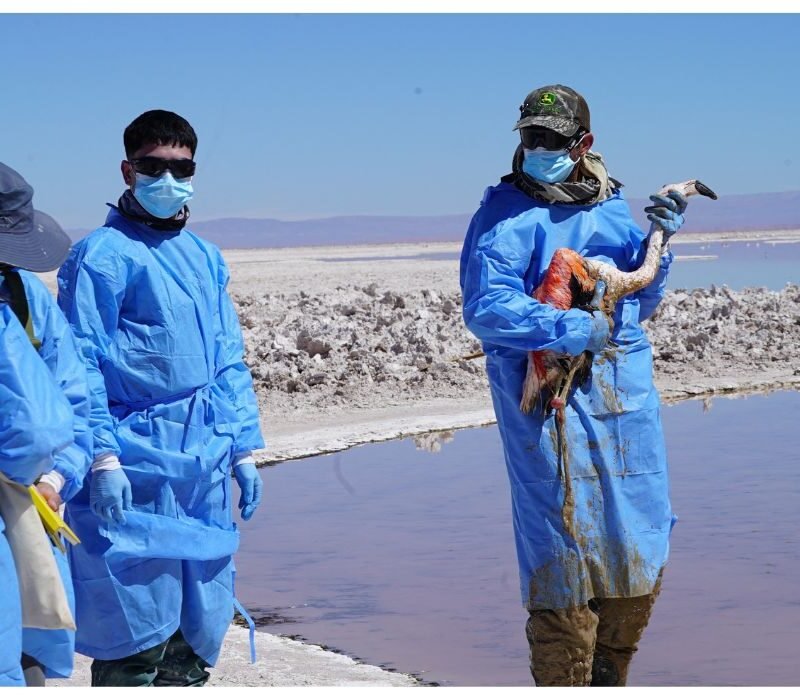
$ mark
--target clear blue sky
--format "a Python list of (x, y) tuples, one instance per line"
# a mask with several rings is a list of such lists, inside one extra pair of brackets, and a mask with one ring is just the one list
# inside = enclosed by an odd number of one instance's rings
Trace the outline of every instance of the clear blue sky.
[(559, 81), (580, 90), (590, 105), (597, 150), (605, 156), (611, 173), (626, 184), (628, 196), (645, 196), (667, 182), (697, 176), (722, 194), (800, 190), (800, 93), (796, 71), (800, 63), (800, 15), (643, 14), (489, 15), (206, 15), (0, 15), (2, 71), (0, 159), (21, 172), (36, 188), (35, 204), (69, 227), (94, 227), (104, 220), (106, 200), (115, 202), (124, 187), (119, 172), (123, 128), (140, 113), (153, 107), (173, 110), (188, 118), (199, 134), (193, 215), (196, 221), (226, 216), (301, 218), (356, 214), (452, 214), (474, 211), (484, 188), (506, 173), (518, 138), (511, 130), (526, 92), (540, 85)]

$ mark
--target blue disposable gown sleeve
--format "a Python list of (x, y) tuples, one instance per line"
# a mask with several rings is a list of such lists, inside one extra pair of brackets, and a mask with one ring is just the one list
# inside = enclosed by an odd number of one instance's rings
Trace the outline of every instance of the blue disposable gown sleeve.
[(86, 259), (86, 247), (78, 243), (73, 248), (69, 256), (58, 272), (58, 302), (73, 332), (77, 346), (86, 368), (90, 402), (89, 421), (93, 442), (93, 457), (111, 453), (119, 456), (120, 450), (109, 409), (105, 381), (101, 370), (102, 364), (110, 349), (111, 339), (116, 331), (126, 283), (126, 272), (124, 264), (115, 257), (107, 255), (102, 258), (104, 267), (92, 266)]
[(0, 304), (0, 469), (7, 478), (28, 486), (43, 473), (51, 469), (55, 455), (73, 441), (71, 408), (46, 366), (34, 349), (8, 304)]
[(576, 356), (585, 350), (591, 333), (591, 318), (589, 314), (577, 309), (560, 311), (531, 297), (525, 288), (525, 276), (534, 256), (534, 237), (529, 226), (516, 226), (518, 219), (510, 219), (502, 222), (480, 237), (474, 251), (467, 257), (463, 296), (463, 317), (468, 329), (483, 342), (525, 351), (547, 350)]
[(265, 446), (260, 427), (258, 404), (250, 371), (244, 362), (244, 343), (238, 316), (228, 293), (229, 272), (221, 255), (217, 250), (217, 276), (219, 284), (219, 308), (220, 323), (217, 340), (216, 382), (229, 398), (236, 408), (240, 430), (234, 446), (234, 454), (260, 449)]
[[(460, 256), (460, 286), (463, 292), (465, 284), (466, 273), (469, 266), (469, 260), (475, 246), (475, 239), (492, 226), (487, 226), (485, 220), (487, 217), (487, 203), (491, 197), (492, 187), (488, 187), (484, 192), (478, 209), (473, 216), (468, 227)], [(491, 225), (497, 223), (496, 219)], [(508, 215), (501, 217), (508, 218)]]
[(20, 271), (25, 287), (35, 334), (41, 342), (40, 355), (67, 399), (72, 409), (74, 442), (55, 456), (54, 470), (66, 480), (60, 492), (61, 499), (68, 501), (79, 491), (91, 463), (93, 442), (89, 422), (90, 402), (86, 369), (69, 325), (47, 288), (34, 274)]

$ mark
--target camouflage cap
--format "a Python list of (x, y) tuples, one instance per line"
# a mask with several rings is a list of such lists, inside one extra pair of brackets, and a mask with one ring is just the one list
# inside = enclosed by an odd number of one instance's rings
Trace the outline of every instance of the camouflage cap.
[(521, 117), (514, 127), (514, 130), (529, 126), (542, 126), (553, 130), (566, 136), (573, 136), (580, 127), (590, 132), (590, 115), (588, 106), (584, 98), (574, 90), (566, 86), (558, 84), (541, 87), (528, 94), (520, 108)]

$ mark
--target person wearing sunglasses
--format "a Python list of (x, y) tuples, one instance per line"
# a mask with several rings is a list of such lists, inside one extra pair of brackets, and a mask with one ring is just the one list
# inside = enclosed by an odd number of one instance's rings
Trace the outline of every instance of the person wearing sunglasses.
[(229, 273), (218, 248), (188, 231), (198, 137), (189, 122), (173, 112), (152, 109), (136, 118), (124, 131), (125, 158), (120, 167), (127, 188), (109, 212), (104, 225), (77, 243), (58, 273), (60, 305), (74, 331), (87, 366), (92, 397), (90, 421), (94, 439), (93, 463), (83, 489), (67, 506), (70, 523), (83, 544), (70, 554), (78, 612), (76, 650), (92, 659), (93, 686), (204, 685), (233, 616), (233, 561), (240, 537), (233, 521), (231, 471), (241, 490), (241, 519), (248, 520), (260, 503), (262, 485), (251, 452), (264, 446), (251, 376), (243, 361), (244, 347), (237, 315), (227, 292)]
[[(588, 104), (578, 92), (561, 84), (534, 89), (524, 100), (515, 126), (520, 138), (512, 159), (512, 171), (487, 190), (467, 232), (461, 256), (460, 276), (465, 326), (483, 343), (488, 377), (511, 485), (522, 600), (527, 610), (531, 671), (536, 685), (625, 685), (630, 664), (658, 593), (674, 518), (669, 501), (666, 458), (658, 395), (653, 383), (652, 351), (641, 322), (652, 314), (663, 297), (672, 256), (667, 244), (662, 250), (659, 273), (649, 286), (622, 300), (615, 308), (613, 334), (604, 315), (579, 308), (560, 310), (532, 298), (556, 249), (564, 247), (610, 262), (626, 272), (638, 268), (645, 257), (648, 236), (633, 220), (619, 182), (610, 176), (601, 155), (591, 150), (594, 143)], [(566, 455), (559, 455), (559, 429), (554, 412), (543, 405), (526, 414), (519, 408), (530, 352), (541, 349), (575, 357), (587, 350), (595, 355), (588, 379), (569, 396), (566, 408)], [(682, 225), (686, 201), (680, 194), (654, 195), (648, 218), (672, 234)]]

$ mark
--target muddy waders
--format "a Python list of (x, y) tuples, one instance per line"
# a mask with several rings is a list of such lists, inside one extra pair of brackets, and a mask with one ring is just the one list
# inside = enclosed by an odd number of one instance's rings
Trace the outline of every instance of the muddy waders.
[(649, 620), (652, 609), (661, 587), (660, 575), (653, 592), (642, 597), (593, 599), (586, 605), (557, 610), (530, 610), (526, 630), (530, 648), (531, 672), (537, 686), (625, 686), (630, 663)]

